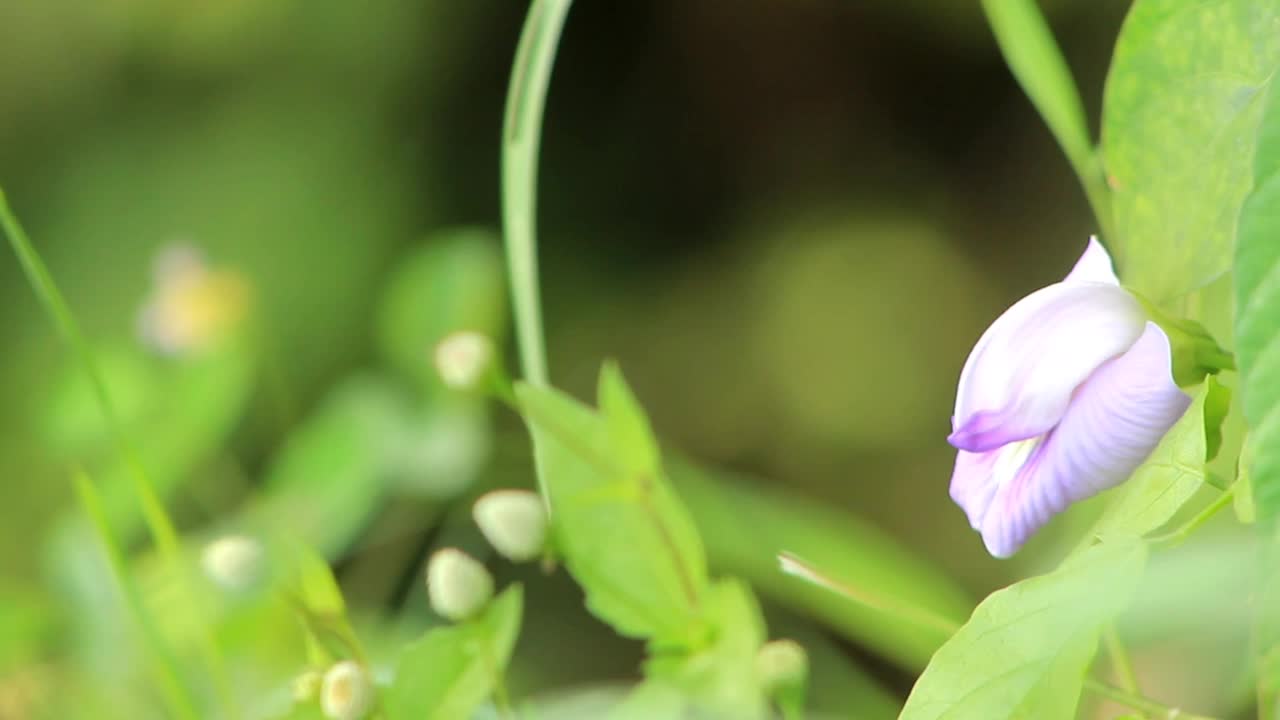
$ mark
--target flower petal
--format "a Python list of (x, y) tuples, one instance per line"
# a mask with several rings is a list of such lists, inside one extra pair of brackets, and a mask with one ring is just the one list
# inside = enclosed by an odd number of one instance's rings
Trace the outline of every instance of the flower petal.
[(1085, 251), (1063, 282), (1096, 282), (1118, 286), (1120, 283), (1114, 271), (1112, 260), (1108, 253), (1095, 236), (1091, 236)]
[(972, 452), (986, 452), (1011, 442), (1041, 435), (1059, 423), (1076, 388), (1103, 363), (1127, 351), (1142, 333), (1146, 318), (1137, 300), (1121, 287), (1094, 282), (1063, 282), (1041, 289), (1024, 298), (1000, 316), (984, 334), (968, 358), (961, 375), (954, 416), (955, 430), (948, 439), (954, 447)]
[(1008, 557), (1053, 516), (1071, 504), (1122, 483), (1138, 468), (1192, 402), (1174, 383), (1171, 372), (1171, 353), (1168, 338), (1155, 323), (1147, 323), (1141, 336), (1127, 353), (1102, 365), (1077, 391), (1059, 425), (1046, 435), (1009, 482), (994, 475), (988, 480), (997, 486), (980, 522), (983, 539), (992, 556)]

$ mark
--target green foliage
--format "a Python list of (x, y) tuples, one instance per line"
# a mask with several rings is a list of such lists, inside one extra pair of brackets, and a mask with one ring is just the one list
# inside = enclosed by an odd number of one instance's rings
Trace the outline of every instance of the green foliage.
[[(973, 607), (966, 592), (953, 579), (856, 515), (743, 479), (678, 461), (671, 467), (676, 487), (692, 511), (705, 540), (713, 567), (743, 576), (772, 600), (821, 620), (847, 638), (869, 648), (909, 670), (919, 671), (950, 634), (946, 626), (959, 624)], [(853, 604), (830, 591), (779, 572), (776, 557), (787, 550), (812, 563), (838, 581), (865, 590), (879, 599), (882, 605), (919, 608), (944, 620), (943, 627), (886, 613), (874, 607)]]
[(1124, 608), (1140, 576), (1146, 556), (1145, 546), (1135, 541), (1121, 539), (1096, 545), (1050, 574), (1021, 581), (991, 595), (977, 607), (969, 621), (940, 649), (914, 687), (900, 720), (926, 720), (945, 718), (1068, 720), (1074, 717), (1085, 673), (1093, 658), (1101, 628)]
[(521, 624), (523, 597), (521, 586), (515, 585), (500, 594), (483, 613), (460, 624), (432, 628), (423, 638), (404, 649), (396, 665), (395, 680), (384, 695), (388, 720), (451, 720), (471, 717), (476, 708), (495, 692), (503, 692), (501, 679), (515, 646)]
[(1088, 547), (1096, 537), (1140, 537), (1165, 525), (1205, 485), (1209, 438), (1220, 435), (1220, 426), (1230, 394), (1215, 378), (1209, 377), (1198, 389), (1192, 403), (1179, 421), (1171, 428), (1148, 458), (1116, 492), (1116, 496), (1082, 542), (1081, 548)]
[(1112, 191), (1116, 238), (1111, 238), (1119, 273), (1126, 283), (1161, 304), (1202, 286), (1231, 269), (1237, 217), (1250, 184), (1250, 170), (1267, 90), (1280, 63), (1280, 7), (1268, 0), (1229, 0), (1193, 4), (1180, 0), (1136, 0), (1122, 28), (1107, 81), (1102, 127), (1104, 165)]
[(1259, 519), (1272, 520), (1280, 514), (1280, 356), (1277, 352), (1280, 323), (1280, 297), (1276, 280), (1280, 275), (1280, 92), (1273, 87), (1260, 104), (1262, 112), (1252, 176), (1253, 189), (1241, 210), (1235, 268), (1237, 317), (1236, 330), (1244, 412), (1251, 433), (1249, 443), (1253, 451), (1252, 464), (1249, 470)]
[(550, 503), (554, 541), (570, 572), (585, 590), (591, 611), (624, 635), (687, 648), (696, 644), (707, 580), (705, 555), (694, 524), (673, 493), (659, 463), (657, 445), (640, 410), (615, 368), (605, 367), (600, 380), (600, 412), (595, 412), (557, 391), (526, 385), (517, 386), (516, 394), (534, 440), (536, 464)]
[(505, 327), (505, 282), (497, 238), (491, 232), (476, 228), (459, 228), (433, 234), (428, 243), (398, 263), (385, 289), (378, 316), (378, 338), (382, 354), (394, 369), (415, 380), (421, 390), (439, 396), (444, 390), (431, 360), (432, 352), (438, 342), (452, 332), (462, 330), (476, 331), (489, 337), (501, 337)]
[(1008, 65), (1058, 141), (1085, 189), (1098, 221), (1106, 236), (1110, 235), (1110, 202), (1086, 123), (1082, 104), (1068, 67), (1055, 42), (1051, 31), (1035, 0), (983, 0), (982, 6)]
[(765, 711), (765, 700), (757, 681), (755, 657), (765, 638), (765, 629), (756, 600), (747, 586), (736, 580), (722, 580), (711, 586), (707, 592), (705, 613), (712, 624), (710, 642), (704, 647), (691, 653), (657, 654), (645, 665), (646, 681), (677, 689), (689, 709), (685, 714), (712, 713), (714, 717), (738, 718), (745, 720), (762, 717)]

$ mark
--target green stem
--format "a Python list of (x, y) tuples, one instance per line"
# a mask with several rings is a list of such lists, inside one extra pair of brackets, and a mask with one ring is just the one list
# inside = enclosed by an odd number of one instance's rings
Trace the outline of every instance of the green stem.
[(135, 448), (123, 430), (113, 403), (91, 349), (63, 296), (9, 206), (3, 192), (0, 190), (0, 223), (33, 289), (64, 340), (71, 347), (92, 387), (101, 410), (118, 449), (128, 468), (146, 521), (153, 538), (162, 554), (170, 558), (179, 557), (177, 533), (138, 458)]
[(1132, 693), (1139, 693), (1139, 687), (1136, 675), (1131, 661), (1113, 623), (1109, 623), (1104, 629), (1102, 637), (1113, 668), (1119, 678), (1121, 688)]
[[(184, 588), (189, 588), (186, 565), (182, 561), (177, 531), (141, 462), (136, 448), (121, 422), (93, 352), (70, 308), (43, 261), (11, 209), (2, 190), (0, 190), (0, 224), (31, 286), (65, 342), (70, 346), (91, 386), (118, 451), (128, 470), (145, 522), (162, 559), (181, 579)], [(239, 716), (226, 679), (221, 658), (212, 638), (205, 633), (200, 639), (200, 649), (222, 701), (231, 717)]]
[(1232, 502), (1234, 494), (1235, 485), (1232, 485), (1212, 502), (1178, 529), (1162, 535), (1151, 538), (1153, 544), (1166, 548), (1171, 548), (1179, 545), (1220, 511)]
[(547, 386), (548, 380), (539, 293), (536, 230), (537, 168), (545, 101), (560, 35), (572, 0), (535, 0), (529, 10), (519, 43), (510, 81), (503, 132), (502, 171), (503, 220), (517, 337), (524, 379), (534, 386)]
[(111, 574), (122, 594), (130, 616), (138, 628), (149, 651), (148, 655), (161, 695), (173, 716), (193, 720), (199, 718), (191, 690), (182, 682), (176, 659), (165, 645), (158, 630), (150, 621), (138, 589), (128, 574), (126, 561), (114, 534), (95, 485), (84, 473), (76, 473), (75, 486), (80, 503), (88, 516), (103, 547)]
[(1102, 683), (1091, 678), (1085, 678), (1085, 688), (1094, 694), (1130, 708), (1155, 716), (1161, 720), (1216, 720), (1211, 717), (1185, 712), (1178, 708), (1168, 706), (1140, 695), (1136, 694)]

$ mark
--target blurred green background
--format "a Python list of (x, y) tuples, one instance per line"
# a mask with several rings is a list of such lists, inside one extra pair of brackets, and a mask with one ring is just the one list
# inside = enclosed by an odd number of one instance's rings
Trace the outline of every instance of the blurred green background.
[[(484, 549), (466, 522), (468, 499), (486, 487), (533, 485), (527, 435), (512, 413), (445, 396), (430, 375), (430, 343), (455, 326), (507, 333), (499, 263), (499, 142), (506, 85), (525, 5), (511, 2), (277, 0), (0, 1), (0, 182), (100, 353), (117, 401), (182, 528), (198, 539), (230, 525), (293, 524), (333, 560), (354, 607), (379, 617), (413, 616), (422, 553), (446, 543)], [(581, 0), (570, 15), (549, 95), (541, 169), (540, 250), (552, 375), (558, 385), (586, 397), (603, 358), (617, 358), (664, 438), (685, 454), (858, 516), (959, 581), (973, 599), (1049, 563), (1072, 541), (1063, 518), (1011, 562), (993, 561), (946, 494), (954, 453), (945, 443), (956, 377), (972, 343), (1007, 304), (1063, 275), (1095, 228), (1069, 166), (1005, 67), (976, 3), (829, 0), (613, 3)], [(0, 599), (15, 633), (0, 658), (0, 696), (60, 684), (66, 656), (86, 654), (93, 605), (105, 602), (79, 563), (96, 551), (75, 524), (71, 468), (88, 467), (103, 484), (133, 548), (146, 546), (131, 498), (85, 384), (8, 252), (0, 260), (0, 469), (6, 502), (0, 509)], [(215, 352), (174, 359), (138, 342), (138, 314), (152, 289), (155, 254), (178, 241), (202, 248), (212, 268), (242, 277), (250, 297), (236, 340)], [(586, 616), (567, 577), (504, 569), (530, 583), (529, 614), (512, 684), (544, 690), (634, 677), (640, 652)], [(1094, 118), (1123, 3), (1043, 2)], [(909, 689), (912, 676), (854, 643), (771, 607), (773, 627), (821, 642), (867, 669), (890, 697)], [(766, 512), (741, 523), (769, 527)]]

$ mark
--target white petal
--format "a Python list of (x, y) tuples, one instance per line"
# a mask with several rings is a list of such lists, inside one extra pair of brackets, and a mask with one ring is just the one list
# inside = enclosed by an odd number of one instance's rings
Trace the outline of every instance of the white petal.
[(1085, 251), (1063, 282), (1096, 282), (1119, 286), (1120, 283), (1114, 271), (1112, 259), (1098, 240), (1096, 236), (1091, 236)]
[(976, 345), (961, 373), (953, 422), (955, 431), (949, 440), (964, 451), (983, 452), (1049, 432), (1063, 416), (1073, 392), (1099, 365), (1127, 351), (1142, 333), (1147, 319), (1136, 298), (1118, 286), (1084, 281), (1055, 284), (1035, 292), (1015, 304), (992, 324)]

